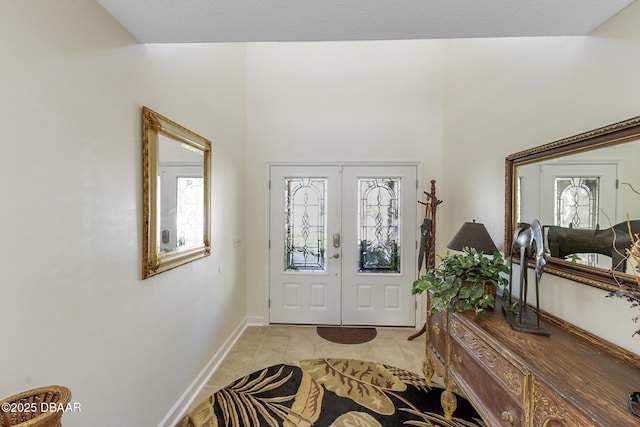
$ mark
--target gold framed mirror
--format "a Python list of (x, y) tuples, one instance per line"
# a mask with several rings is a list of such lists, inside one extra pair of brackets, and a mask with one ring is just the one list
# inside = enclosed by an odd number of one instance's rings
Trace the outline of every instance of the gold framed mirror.
[(144, 106), (142, 110), (143, 174), (143, 247), (142, 278), (147, 278), (182, 265), (210, 255), (210, 192), (211, 142), (197, 134)]
[(640, 116), (510, 155), (506, 158), (505, 173), (505, 256), (509, 251), (517, 223), (539, 219), (543, 226), (548, 261), (545, 271), (555, 275), (610, 291), (618, 289), (618, 282), (635, 283), (639, 267), (630, 261), (621, 260), (620, 255), (630, 246), (627, 219), (633, 224), (632, 233), (640, 233), (640, 168), (637, 163), (640, 158)]

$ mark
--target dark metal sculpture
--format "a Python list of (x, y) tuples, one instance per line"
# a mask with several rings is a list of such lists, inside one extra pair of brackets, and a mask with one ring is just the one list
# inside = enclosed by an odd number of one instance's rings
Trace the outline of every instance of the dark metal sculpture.
[[(548, 336), (549, 333), (540, 322), (539, 297), (539, 284), (546, 262), (542, 228), (538, 220), (534, 219), (531, 223), (519, 223), (513, 238), (511, 250), (512, 261), (514, 254), (519, 255), (520, 262), (519, 300), (514, 304), (512, 300), (513, 278), (513, 261), (511, 265), (509, 283), (510, 306), (504, 308), (507, 319), (514, 330)], [(535, 284), (536, 306), (535, 313), (527, 306), (528, 284), (528, 261), (535, 259)]]
[(631, 220), (633, 221), (619, 223), (610, 228), (590, 230), (556, 226), (545, 226), (549, 251), (551, 256), (564, 259), (568, 255), (580, 253), (596, 253), (612, 257), (612, 270), (626, 272), (626, 261), (625, 250), (633, 245), (629, 233), (629, 228), (633, 234), (640, 233), (640, 220)]

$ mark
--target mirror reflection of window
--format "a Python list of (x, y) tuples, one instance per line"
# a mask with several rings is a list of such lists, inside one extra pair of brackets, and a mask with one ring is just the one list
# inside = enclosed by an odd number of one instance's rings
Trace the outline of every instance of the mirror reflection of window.
[(204, 192), (204, 179), (201, 177), (178, 177), (177, 182), (177, 248), (196, 245), (202, 241), (204, 221), (203, 223), (204, 200), (203, 196)]
[(519, 176), (516, 182), (515, 196), (516, 198), (515, 204), (516, 210), (515, 218), (516, 216), (516, 223), (522, 222), (523, 215), (522, 210), (522, 200), (521, 189), (523, 185), (523, 177)]
[(594, 229), (599, 222), (598, 218), (599, 182), (599, 177), (562, 177), (555, 179), (556, 209), (555, 216), (556, 218), (555, 225), (583, 229)]
[(160, 228), (160, 252), (165, 254), (202, 244), (204, 225), (204, 174), (202, 152), (194, 149), (185, 144), (181, 144), (161, 134), (159, 140), (159, 164), (160, 184), (158, 188), (162, 189), (159, 196)]
[[(555, 225), (577, 229), (595, 229), (599, 223), (599, 217), (600, 181), (599, 177), (555, 177), (555, 189), (554, 193), (556, 198), (555, 209)], [(575, 260), (587, 265), (594, 266), (598, 265), (598, 253), (580, 253), (575, 255)]]
[[(515, 189), (515, 213), (517, 221), (529, 222), (534, 218), (538, 218), (544, 227), (545, 233), (549, 226), (556, 226), (584, 230), (606, 229), (621, 221), (619, 216), (617, 180), (619, 168), (617, 162), (592, 159), (585, 159), (579, 164), (575, 156), (570, 159), (560, 159), (556, 161), (523, 165), (518, 168), (518, 176), (514, 183)], [(612, 257), (594, 252), (570, 254), (564, 259), (569, 262), (607, 269), (612, 269)]]

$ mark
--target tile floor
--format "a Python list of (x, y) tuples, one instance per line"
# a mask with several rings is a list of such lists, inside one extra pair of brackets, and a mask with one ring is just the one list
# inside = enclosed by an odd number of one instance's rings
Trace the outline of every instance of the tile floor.
[(423, 335), (411, 341), (406, 339), (417, 331), (412, 328), (377, 328), (377, 337), (368, 343), (348, 345), (329, 342), (317, 335), (315, 326), (270, 325), (262, 327), (248, 327), (207, 382), (194, 402), (192, 408), (212, 394), (236, 379), (255, 371), (272, 365), (304, 359), (325, 357), (348, 358), (373, 361), (405, 369), (409, 371), (421, 374), (423, 361), (425, 356), (425, 336)]

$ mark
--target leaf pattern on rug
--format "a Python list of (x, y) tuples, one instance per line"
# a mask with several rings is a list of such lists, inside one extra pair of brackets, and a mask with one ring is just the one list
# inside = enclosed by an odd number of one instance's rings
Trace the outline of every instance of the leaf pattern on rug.
[(314, 379), (311, 375), (303, 372), (301, 384), (298, 390), (293, 404), (291, 408), (292, 412), (288, 416), (283, 427), (309, 427), (316, 421), (320, 415), (322, 404), (322, 399), (324, 395), (324, 390)]
[(440, 396), (444, 389), (436, 385), (426, 385), (422, 376), (401, 369), (373, 362), (348, 359), (326, 359), (304, 360), (296, 363), (275, 365), (252, 373), (219, 390), (187, 414), (175, 427), (380, 427), (385, 426), (402, 427), (406, 426), (425, 427), (486, 427), (475, 410), (467, 400), (458, 396), (458, 408), (452, 420), (446, 420), (442, 414)]
[(388, 365), (383, 365), (387, 370), (406, 384), (410, 384), (423, 391), (427, 392), (432, 388), (427, 383), (424, 377), (415, 373), (407, 371), (403, 369)]
[(280, 426), (274, 415), (285, 421), (292, 411), (282, 403), (290, 401), (295, 397), (290, 395), (271, 397), (260, 397), (259, 395), (278, 388), (291, 379), (292, 371), (288, 375), (282, 376), (285, 364), (273, 375), (267, 377), (268, 369), (264, 369), (255, 379), (251, 380), (251, 375), (248, 375), (231, 385), (222, 389), (216, 395), (216, 403), (220, 408), (223, 415), (224, 425), (251, 426), (260, 426), (259, 413), (268, 425), (274, 427)]
[(370, 415), (363, 412), (352, 411), (338, 417), (329, 427), (384, 427), (379, 422)]
[(411, 420), (404, 423), (406, 425), (421, 427), (485, 427), (485, 424), (481, 420), (467, 421), (459, 418), (453, 417), (452, 420), (448, 420), (443, 416), (438, 414), (422, 412), (406, 408), (400, 408), (400, 410), (414, 415), (423, 419), (421, 420)]
[(385, 391), (406, 391), (407, 385), (391, 373), (382, 365), (378, 363), (346, 359), (326, 359), (300, 360), (300, 366), (304, 372), (310, 375), (327, 389), (342, 397), (350, 398), (367, 409), (383, 415), (392, 415), (395, 411), (395, 407), (390, 398), (386, 395)]
[[(198, 405), (191, 413), (191, 425), (194, 427), (218, 427), (218, 423), (212, 406), (213, 400), (213, 396), (210, 397)], [(188, 424), (179, 423), (178, 427), (188, 426)]]

